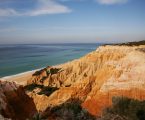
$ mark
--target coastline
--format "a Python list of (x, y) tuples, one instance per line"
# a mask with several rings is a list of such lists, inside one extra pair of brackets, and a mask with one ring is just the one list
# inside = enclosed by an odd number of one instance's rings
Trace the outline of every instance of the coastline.
[[(37, 71), (42, 69), (46, 67), (41, 67), (43, 68), (36, 69), (29, 71), (24, 72), (16, 74), (3, 77), (0, 78), (0, 80), (5, 81), (14, 82), (19, 85), (26, 85), (27, 84), (27, 80), (31, 78), (32, 77), (32, 73), (33, 74)], [(53, 65), (53, 67), (58, 67), (66, 63), (67, 63), (71, 62), (69, 61), (64, 63)], [(76, 60), (75, 58), (74, 60)]]
[(35, 71), (39, 70), (40, 69), (35, 69), (37, 70), (28, 71), (20, 73), (13, 75), (7, 76), (0, 78), (2, 81), (6, 81), (18, 83), (16, 84), (20, 85), (25, 85), (26, 84), (28, 79), (30, 79), (32, 75)]
[[(5, 70), (6, 74), (0, 76), (0, 80), (6, 81), (15, 82), (20, 85), (25, 85), (27, 82), (27, 80), (31, 79), (32, 75), (35, 71), (40, 70), (44, 68), (49, 65), (55, 67), (59, 67), (64, 64), (68, 63), (77, 59), (79, 59), (89, 53), (95, 50), (100, 46), (102, 45), (100, 44), (89, 44), (89, 48), (90, 47), (92, 48), (88, 50), (88, 46), (85, 46), (88, 44), (83, 45), (79, 45), (79, 43), (76, 47), (76, 44), (74, 49), (74, 45), (71, 45), (71, 44), (65, 48), (65, 46), (60, 45), (55, 48), (56, 49), (56, 53), (55, 51), (54, 54), (59, 52), (60, 50), (60, 55), (58, 56), (57, 54), (50, 59), (49, 59), (46, 57), (44, 57), (45, 61), (42, 60), (42, 65), (39, 66), (39, 62), (37, 68), (30, 67), (30, 69), (26, 69), (26, 71), (20, 71), (17, 69), (14, 68), (16, 67), (11, 66), (12, 72), (6, 71), (6, 68)], [(54, 46), (46, 47), (49, 49), (47, 49), (40, 45), (39, 47), (40, 49), (35, 49), (35, 46), (32, 50), (31, 50), (28, 49), (28, 51), (24, 53), (28, 59), (28, 60), (30, 59), (29, 56), (31, 57), (31, 54), (26, 54), (33, 51), (39, 52), (38, 53), (41, 55), (48, 56), (52, 54), (51, 51), (49, 54), (49, 52), (45, 54), (41, 51), (47, 51), (52, 49), (53, 51)], [(6, 65), (8, 64), (7, 63), (4, 62), (2, 67), (4, 68), (10, 67)], [(67, 52), (64, 55), (62, 47), (69, 51)], [(15, 54), (15, 50), (16, 49), (12, 50), (11, 54)], [(62, 58), (67, 57), (69, 57), (66, 60)], [(37, 58), (36, 59), (41, 56), (33, 56)], [(28, 47), (26, 46), (22, 46), (23, 48)], [(2, 69), (0, 69), (0, 71), (5, 71)], [(13, 70), (17, 71), (18, 72), (13, 72)], [(22, 52), (24, 52), (20, 50), (20, 54)], [(22, 58), (19, 56), (14, 56), (20, 58), (18, 57)], [(73, 54), (70, 53), (70, 49), (71, 51)], [(76, 55), (76, 53), (79, 49), (79, 53), (78, 51)], [(17, 59), (20, 61), (21, 61), (21, 59)], [(14, 62), (15, 65), (15, 60), (13, 60)], [(60, 61), (61, 62), (56, 62), (56, 61)], [(81, 50), (83, 51), (80, 52), (80, 50)], [(43, 64), (44, 62), (45, 64), (45, 65)], [(47, 61), (48, 59), (48, 63)], [(37, 45), (36, 47), (37, 48)], [(29, 61), (28, 62), (29, 64)], [(55, 62), (52, 62), (53, 61)], [(18, 66), (19, 68), (19, 65)]]

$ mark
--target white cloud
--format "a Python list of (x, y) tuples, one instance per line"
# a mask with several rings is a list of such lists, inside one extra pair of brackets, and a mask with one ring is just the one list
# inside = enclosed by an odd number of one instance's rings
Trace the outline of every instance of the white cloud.
[(68, 7), (65, 6), (55, 2), (51, 0), (38, 0), (38, 4), (37, 8), (33, 10), (28, 12), (27, 14), (33, 16), (35, 16), (45, 14), (54, 14), (63, 13), (67, 13), (71, 11)]
[(97, 0), (98, 3), (103, 4), (111, 5), (114, 4), (123, 4), (129, 1), (127, 0)]
[(40, 15), (53, 14), (68, 13), (72, 11), (68, 8), (68, 7), (56, 2), (53, 0), (37, 0), (36, 7), (32, 9), (22, 12), (19, 11), (12, 8), (10, 8), (0, 9), (0, 16), (36, 16)]

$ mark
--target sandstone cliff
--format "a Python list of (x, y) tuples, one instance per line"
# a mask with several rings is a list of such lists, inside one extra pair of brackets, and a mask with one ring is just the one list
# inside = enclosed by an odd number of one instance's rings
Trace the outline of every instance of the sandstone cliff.
[(37, 113), (37, 111), (34, 103), (32, 99), (33, 98), (31, 98), (27, 95), (26, 95), (24, 90), (22, 86), (19, 86), (14, 83), (15, 82), (0, 81), (0, 115), (1, 113), (0, 118), (0, 120), (10, 120), (5, 118), (11, 118), (13, 120), (26, 120), (28, 118), (32, 118), (35, 113)]
[[(145, 51), (145, 45), (133, 46), (128, 46), (124, 45), (120, 46), (116, 45), (115, 46), (107, 45), (100, 47), (96, 50), (81, 58), (58, 66), (52, 67), (49, 66), (44, 69), (33, 74), (31, 80), (30, 78), (27, 82), (28, 85), (25, 88), (29, 96), (33, 98), (35, 104), (38, 111), (45, 111), (48, 107), (52, 108), (59, 105), (64, 103), (70, 99), (77, 99), (81, 101), (82, 107), (88, 110), (92, 114), (96, 116), (100, 116), (104, 108), (110, 106), (112, 103), (112, 96), (124, 96), (135, 99), (141, 100), (145, 100), (145, 54), (144, 49)], [(27, 90), (30, 86), (32, 89)], [(49, 89), (52, 91), (48, 93)]]

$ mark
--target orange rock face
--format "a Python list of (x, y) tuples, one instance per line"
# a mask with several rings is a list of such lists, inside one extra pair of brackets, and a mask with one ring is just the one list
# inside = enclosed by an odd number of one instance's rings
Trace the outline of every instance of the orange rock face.
[(59, 88), (48, 96), (43, 95), (39, 95), (34, 91), (28, 93), (34, 100), (37, 110), (44, 111), (47, 107), (51, 107), (59, 105), (72, 98), (74, 99), (78, 99), (82, 102), (82, 106), (86, 109), (92, 114), (97, 116), (101, 116), (101, 111), (106, 107), (111, 105), (112, 97), (115, 96), (124, 96), (136, 99), (143, 100), (145, 99), (145, 75), (144, 77), (145, 69), (145, 54), (143, 51), (139, 51), (139, 49), (144, 49), (145, 46), (131, 46), (133, 47), (125, 46), (103, 46), (81, 58), (65, 64), (53, 67), (48, 67), (40, 72), (37, 72), (37, 74), (34, 74), (30, 80), (28, 80), (28, 84), (37, 84), (45, 86), (54, 87)]
[(25, 93), (24, 89), (20, 86), (16, 85), (15, 83), (4, 81), (0, 81), (0, 114), (4, 116), (2, 117), (9, 118), (16, 120), (26, 120), (28, 118), (32, 118), (35, 113), (37, 113), (37, 111), (34, 103), (32, 99), (33, 98), (31, 98), (27, 95)]
[(143, 100), (145, 99), (145, 90), (138, 89), (136, 88), (137, 89), (123, 90), (118, 90), (108, 91), (107, 93), (99, 92), (98, 92), (96, 96), (91, 98), (91, 99), (85, 101), (82, 105), (85, 109), (86, 108), (92, 115), (99, 116), (100, 116), (103, 110), (107, 107), (111, 106), (112, 104), (112, 97), (117, 96), (123, 96), (134, 99)]

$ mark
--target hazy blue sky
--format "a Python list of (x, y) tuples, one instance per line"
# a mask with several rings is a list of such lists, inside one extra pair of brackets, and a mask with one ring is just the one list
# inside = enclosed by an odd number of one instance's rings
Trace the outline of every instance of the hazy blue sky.
[(46, 43), (77, 42), (112, 42), (140, 40), (145, 39), (145, 0), (0, 0), (0, 44), (11, 43)]

